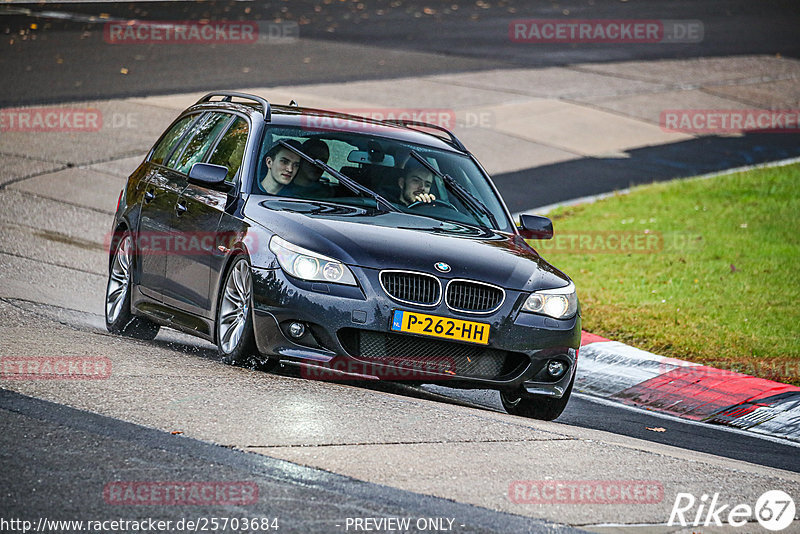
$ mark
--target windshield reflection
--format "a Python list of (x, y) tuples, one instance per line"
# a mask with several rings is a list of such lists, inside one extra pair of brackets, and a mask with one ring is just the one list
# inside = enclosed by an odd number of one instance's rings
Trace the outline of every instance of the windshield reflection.
[[(379, 207), (443, 221), (497, 231), (512, 232), (512, 224), (495, 193), (481, 170), (471, 158), (460, 153), (361, 133), (325, 132), (285, 127), (272, 127), (267, 130), (262, 145), (253, 193), (267, 195), (270, 190), (274, 196), (294, 199), (322, 201), (326, 204), (344, 205), (365, 210), (369, 213)], [(313, 213), (334, 209), (317, 203), (306, 208)], [(294, 211), (306, 211), (295, 206)], [(384, 198), (390, 205), (382, 205)]]

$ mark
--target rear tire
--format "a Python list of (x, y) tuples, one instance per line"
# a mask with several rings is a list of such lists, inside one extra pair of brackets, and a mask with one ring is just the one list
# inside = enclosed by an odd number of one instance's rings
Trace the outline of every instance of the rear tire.
[(134, 316), (131, 312), (131, 303), (132, 275), (134, 258), (133, 241), (130, 232), (124, 232), (116, 242), (113, 254), (106, 291), (105, 310), (106, 327), (109, 332), (142, 340), (153, 340), (159, 332), (160, 326), (143, 317)]
[(509, 414), (548, 421), (554, 420), (560, 416), (566, 407), (572, 392), (575, 376), (573, 376), (568, 387), (561, 398), (556, 398), (539, 395), (532, 395), (527, 393), (521, 388), (514, 391), (500, 391), (501, 401), (504, 408)]
[(274, 368), (275, 362), (271, 359), (263, 356), (259, 353), (255, 340), (253, 324), (252, 285), (252, 278), (250, 265), (245, 257), (239, 257), (233, 261), (228, 270), (224, 279), (220, 294), (215, 325), (217, 345), (223, 362), (253, 369), (268, 370)]

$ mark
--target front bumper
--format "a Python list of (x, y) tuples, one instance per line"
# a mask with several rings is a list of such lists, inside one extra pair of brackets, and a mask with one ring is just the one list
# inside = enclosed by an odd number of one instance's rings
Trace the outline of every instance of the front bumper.
[[(323, 368), (329, 373), (306, 372), (306, 376), (372, 378), (441, 384), (454, 387), (508, 389), (523, 388), (541, 395), (561, 397), (574, 373), (580, 341), (580, 316), (559, 320), (519, 311), (527, 293), (508, 290), (502, 306), (492, 314), (468, 314), (451, 311), (443, 302), (435, 307), (419, 307), (395, 302), (380, 287), (378, 270), (351, 267), (361, 287), (308, 282), (287, 276), (281, 269), (253, 269), (254, 327), (257, 346), (261, 354), (303, 364), (304, 369)], [(399, 309), (490, 324), (490, 334), (488, 346), (441, 340), (418, 335), (392, 332), (390, 328), (393, 312)], [(567, 371), (556, 380), (545, 372), (546, 363), (553, 358), (567, 362)], [(289, 325), (294, 321), (306, 326), (303, 336), (295, 338), (289, 334)]]

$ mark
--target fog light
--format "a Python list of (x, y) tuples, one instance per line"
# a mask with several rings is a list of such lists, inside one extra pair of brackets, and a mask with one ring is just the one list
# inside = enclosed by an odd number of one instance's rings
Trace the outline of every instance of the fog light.
[(301, 338), (305, 333), (305, 327), (302, 323), (298, 322), (292, 322), (289, 326), (288, 330), (290, 335), (295, 338)]
[(558, 378), (563, 375), (567, 368), (567, 365), (563, 361), (557, 360), (550, 360), (547, 365), (547, 371), (550, 376), (554, 378)]

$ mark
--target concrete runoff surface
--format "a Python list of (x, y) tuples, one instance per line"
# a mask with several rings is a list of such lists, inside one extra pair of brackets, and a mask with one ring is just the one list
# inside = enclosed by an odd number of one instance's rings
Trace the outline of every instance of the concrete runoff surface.
[[(776, 489), (800, 496), (799, 474), (610, 434), (356, 387), (261, 373), (220, 365), (211, 346), (167, 331), (149, 343), (109, 336), (102, 327), (102, 302), (106, 280), (104, 243), (119, 189), (162, 130), (198, 94), (103, 102), (103, 107), (141, 118), (137, 128), (66, 134), (17, 132), (0, 136), (0, 162), (10, 161), (0, 178), (0, 338), (14, 342), (0, 344), (0, 357), (109, 357), (112, 373), (105, 380), (1, 380), (3, 389), (129, 423), (325, 470), (361, 480), (504, 512), (596, 531), (692, 532), (692, 527), (665, 527), (677, 494), (709, 495), (718, 491), (728, 504), (754, 503), (765, 491)], [(592, 120), (599, 142), (573, 153), (574, 147), (548, 145), (547, 132), (529, 128), (514, 114), (493, 113), (498, 121), (483, 128), (464, 128), (463, 137), (476, 136), (469, 144), (492, 173), (518, 172), (515, 153), (496, 142), (493, 153), (481, 155), (480, 133), (514, 139), (513, 150), (533, 150), (525, 165), (537, 165), (536, 154), (547, 162), (580, 160), (584, 155), (608, 149), (619, 155), (631, 149), (630, 129), (640, 121), (645, 145), (654, 151), (673, 138), (650, 138), (654, 124), (593, 108), (585, 110), (590, 118), (606, 112), (602, 121)], [(600, 481), (631, 483), (657, 482), (662, 492), (658, 503), (632, 497), (623, 505), (561, 499), (546, 504), (533, 502), (532, 488), (560, 481)], [(259, 90), (260, 95), (306, 95), (309, 101), (357, 108), (411, 105), (413, 98), (401, 104), (383, 98), (392, 82), (385, 87), (341, 84)], [(565, 117), (579, 117), (583, 106), (544, 92), (537, 96), (513, 94), (515, 109), (548, 109), (553, 124)], [(459, 82), (483, 91), (462, 94), (469, 110), (498, 110), (498, 93), (514, 92), (470, 79)], [(427, 77), (419, 86), (419, 102), (443, 97), (453, 80), (431, 82)], [(115, 480), (177, 476), (168, 470), (128, 471), (122, 466), (107, 472)], [(635, 66), (640, 77), (665, 82), (661, 64), (650, 74), (645, 64)], [(738, 58), (730, 58), (727, 85), (742, 82)], [(4, 407), (4, 420), (25, 427), (27, 414)], [(617, 145), (610, 144), (617, 118), (629, 127)], [(8, 456), (4, 461), (24, 480), (29, 473)], [(780, 69), (798, 73), (798, 61), (782, 60)], [(68, 485), (82, 476), (79, 469), (64, 475)], [(414, 82), (404, 81), (402, 96), (415, 89)], [(623, 91), (653, 91), (653, 87), (638, 85)], [(566, 128), (581, 128), (578, 119), (565, 122)], [(686, 91), (686, 107), (691, 109), (693, 91)], [(529, 206), (545, 203), (532, 198)], [(679, 61), (668, 67), (680, 71)], [(519, 190), (504, 193), (522, 197)]]
[[(449, 500), (393, 489), (255, 454), (249, 454), (25, 396), (0, 389), (0, 419), (7, 430), (0, 437), (4, 450), (18, 450), (1, 484), (5, 498), (3, 516), (38, 524), (39, 518), (48, 518), (52, 521), (108, 521), (112, 518), (133, 522), (168, 522), (166, 532), (193, 531), (193, 527), (181, 528), (180, 523), (190, 521), (201, 529), (214, 525), (207, 518), (219, 518), (217, 525), (228, 518), (255, 520), (258, 528), (211, 528), (214, 532), (226, 531), (332, 532), (352, 530), (358, 518), (375, 526), (391, 517), (424, 530), (444, 530), (481, 533), (536, 532), (571, 533), (581, 530), (538, 519), (494, 511)], [(141, 494), (151, 504), (137, 505), (128, 490), (134, 480), (143, 486), (157, 479), (178, 496), (181, 487), (191, 499), (191, 488), (214, 487), (213, 497), (187, 507), (155, 493)], [(68, 495), (68, 504), (53, 511), (52, 494)], [(103, 531), (132, 531), (149, 529), (129, 526)], [(20, 442), (46, 445), (18, 448)], [(215, 485), (209, 485), (209, 473), (213, 473)]]
[[(755, 465), (610, 434), (359, 388), (353, 385), (318, 382), (220, 365), (213, 348), (204, 344), (183, 344), (180, 335), (167, 333), (153, 342), (140, 342), (105, 334), (101, 325), (86, 324), (86, 314), (66, 311), (54, 316), (52, 307), (3, 299), (0, 303), (0, 335), (16, 342), (0, 348), (0, 356), (110, 358), (110, 376), (101, 380), (3, 380), (4, 389), (102, 416), (129, 423), (162, 431), (141, 436), (157, 454), (163, 440), (189, 438), (271, 457), (373, 483), (507, 513), (604, 532), (609, 524), (645, 524), (644, 532), (667, 522), (677, 493), (702, 494), (718, 490), (728, 502), (752, 503), (767, 490), (780, 489), (794, 496), (800, 489), (800, 474)], [(48, 407), (5, 398), (1, 407), (10, 426), (21, 425), (7, 411), (60, 425), (43, 436), (29, 435), (29, 444), (63, 440), (77, 446), (70, 468), (60, 473), (57, 484), (50, 478), (38, 491), (60, 494), (82, 484), (87, 456), (99, 463), (75, 509), (104, 512), (101, 488), (113, 481), (158, 481), (239, 480), (245, 475), (213, 467), (204, 474), (190, 467), (174, 471), (172, 456), (161, 454), (152, 466), (139, 466), (134, 430), (126, 426), (131, 443), (115, 444), (133, 459), (85, 446), (86, 439), (98, 445), (110, 438), (102, 433), (73, 437), (70, 429), (74, 414), (53, 421)], [(35, 450), (3, 461), (12, 475), (3, 482), (13, 488), (9, 509), (31, 512), (48, 508), (25, 507), (24, 490), (32, 488), (32, 473), (47, 471), (47, 461), (62, 461)], [(592, 485), (593, 491), (608, 491), (612, 484), (628, 487), (628, 503), (570, 502), (569, 492), (550, 502), (536, 503), (531, 484), (549, 487), (561, 481), (568, 487), (576, 481)], [(290, 530), (307, 528), (319, 510), (307, 507), (280, 522)], [(275, 493), (270, 485), (262, 489), (265, 513), (276, 513)], [(125, 518), (156, 514), (137, 506), (112, 508)], [(188, 513), (155, 508), (164, 520)], [(421, 514), (420, 509), (411, 508), (381, 514)], [(359, 506), (358, 517), (379, 512)], [(484, 523), (464, 523), (468, 532)], [(349, 517), (349, 510), (338, 510), (337, 518)], [(94, 284), (99, 292), (105, 283), (100, 277)], [(381, 492), (376, 488), (374, 497), (381, 503)], [(286, 465), (291, 479), (296, 472)], [(465, 517), (450, 511), (448, 517)], [(49, 517), (71, 517), (52, 513)]]

